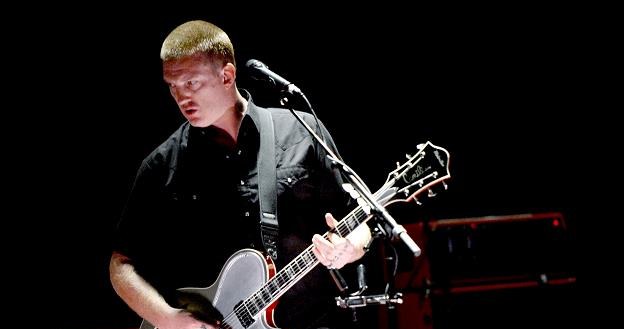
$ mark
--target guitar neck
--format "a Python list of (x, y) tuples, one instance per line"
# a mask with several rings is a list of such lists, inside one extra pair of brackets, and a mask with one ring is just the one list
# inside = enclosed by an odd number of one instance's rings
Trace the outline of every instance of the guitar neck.
[[(310, 245), (305, 250), (289, 263), (272, 278), (268, 281), (255, 293), (242, 302), (248, 312), (254, 316), (261, 312), (282, 295), (316, 266), (319, 262), (312, 250), (314, 245)], [(346, 237), (360, 225), (366, 222), (369, 218), (368, 212), (362, 206), (358, 206), (346, 216), (338, 222), (335, 228), (335, 232), (341, 236)], [(327, 231), (323, 236), (327, 238), (329, 233)]]

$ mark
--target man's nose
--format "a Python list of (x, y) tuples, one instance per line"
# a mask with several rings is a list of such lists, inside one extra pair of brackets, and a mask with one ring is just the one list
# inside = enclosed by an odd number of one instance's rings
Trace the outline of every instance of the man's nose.
[(191, 93), (191, 92), (187, 90), (184, 88), (175, 88), (174, 91), (174, 97), (176, 101), (176, 102), (180, 103), (184, 100), (189, 98)]

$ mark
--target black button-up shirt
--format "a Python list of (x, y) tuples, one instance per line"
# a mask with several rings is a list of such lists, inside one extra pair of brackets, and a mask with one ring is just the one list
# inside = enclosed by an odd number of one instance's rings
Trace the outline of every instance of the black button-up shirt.
[[(138, 272), (172, 303), (177, 287), (207, 287), (214, 282), (227, 258), (237, 250), (244, 248), (263, 250), (259, 227), (257, 157), (259, 147), (258, 114), (249, 94), (245, 92), (249, 101), (235, 148), (227, 148), (215, 141), (222, 132), (213, 127), (201, 128), (191, 127), (187, 121), (142, 162), (119, 226), (115, 248), (132, 259)], [(330, 211), (338, 218), (346, 213), (348, 198), (341, 188), (342, 180), (340, 174), (331, 165), (322, 149), (289, 110), (270, 108), (275, 129), (278, 200), (277, 204), (280, 238), (279, 256), (277, 260), (278, 270), (311, 244), (312, 235), (328, 231), (322, 214)], [(276, 314), (277, 324), (281, 326), (298, 327), (323, 312), (322, 308), (333, 307), (336, 289), (324, 267), (317, 267), (281, 298)], [(312, 116), (306, 113), (300, 113), (308, 124), (316, 129), (331, 148), (335, 149), (332, 139), (323, 125), (318, 126)]]

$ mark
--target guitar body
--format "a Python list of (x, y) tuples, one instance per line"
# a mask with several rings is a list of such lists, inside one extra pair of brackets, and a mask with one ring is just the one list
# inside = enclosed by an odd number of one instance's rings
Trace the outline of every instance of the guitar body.
[[(275, 273), (274, 265), (258, 251), (251, 249), (242, 249), (233, 254), (227, 261), (221, 271), (216, 281), (210, 286), (206, 288), (179, 288), (180, 291), (197, 293), (210, 300), (215, 308), (226, 317), (233, 312), (235, 305), (244, 300), (262, 287)], [(256, 318), (254, 323), (246, 328), (253, 329), (274, 329), (273, 311), (274, 307), (270, 306), (265, 312), (261, 312)], [(244, 327), (235, 316), (229, 316), (227, 322), (232, 329), (244, 329)], [(144, 320), (141, 324), (140, 329), (155, 329), (153, 325)]]

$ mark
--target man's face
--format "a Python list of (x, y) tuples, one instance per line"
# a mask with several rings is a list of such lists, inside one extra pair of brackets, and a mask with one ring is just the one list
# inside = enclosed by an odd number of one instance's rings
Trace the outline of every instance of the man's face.
[(206, 57), (200, 54), (190, 56), (179, 59), (170, 60), (163, 63), (163, 77), (168, 86), (173, 97), (178, 105), (181, 112), (191, 125), (198, 127), (206, 127), (212, 125), (225, 113), (228, 108), (228, 100), (224, 83), (224, 76), (223, 67), (219, 68), (214, 64), (207, 60)]

